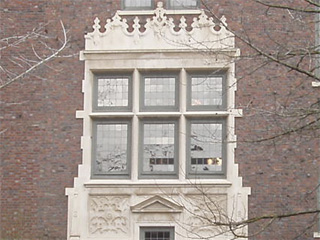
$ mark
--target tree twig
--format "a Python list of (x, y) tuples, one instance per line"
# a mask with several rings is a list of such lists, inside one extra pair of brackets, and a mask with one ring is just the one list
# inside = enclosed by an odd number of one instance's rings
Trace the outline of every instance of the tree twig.
[(57, 56), (60, 52), (64, 50), (68, 42), (66, 30), (62, 21), (60, 21), (61, 26), (63, 31), (64, 40), (62, 46), (52, 54), (49, 56), (38, 62), (29, 68), (28, 69), (12, 79), (0, 86), (0, 89), (2, 89), (7, 86), (16, 81), (20, 79), (26, 75), (33, 71), (40, 66), (44, 64)]

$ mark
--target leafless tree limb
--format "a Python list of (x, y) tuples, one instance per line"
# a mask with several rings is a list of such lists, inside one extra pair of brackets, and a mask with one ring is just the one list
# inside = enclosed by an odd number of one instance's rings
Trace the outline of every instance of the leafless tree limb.
[(271, 8), (275, 8), (288, 10), (292, 10), (297, 12), (308, 13), (320, 13), (320, 10), (314, 7), (320, 7), (320, 5), (318, 2), (310, 0), (303, 0), (307, 3), (311, 5), (310, 6), (309, 8), (305, 8), (293, 7), (286, 5), (282, 5), (272, 4), (272, 3), (260, 0), (253, 0), (256, 2), (264, 6)]
[[(60, 48), (55, 50), (51, 49), (52, 50), (52, 54), (44, 58), (40, 57), (36, 51), (35, 50), (33, 46), (32, 47), (34, 55), (40, 60), (33, 63), (35, 64), (30, 64), (30, 62), (34, 62), (27, 59), (22, 58), (24, 57), (20, 57), (19, 60), (24, 62), (25, 64), (29, 65), (29, 68), (18, 75), (14, 77), (0, 86), (0, 90), (1, 89), (22, 78), (36, 69), (40, 66), (44, 64), (57, 57), (66, 47), (68, 43), (67, 33), (63, 23), (61, 20), (60, 22), (63, 34), (63, 40), (62, 44)], [(13, 43), (6, 46), (6, 47), (10, 46), (14, 46), (15, 47), (20, 43), (30, 37), (31, 37), (32, 33), (31, 35), (30, 33), (23, 37), (18, 37), (18, 40)], [(19, 65), (22, 67), (19, 63), (15, 62), (15, 64)], [(3, 49), (5, 48), (4, 46)]]

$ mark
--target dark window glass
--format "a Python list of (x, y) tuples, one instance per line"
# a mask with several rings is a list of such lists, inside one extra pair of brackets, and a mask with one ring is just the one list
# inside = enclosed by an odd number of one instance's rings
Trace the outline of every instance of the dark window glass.
[(170, 228), (160, 227), (151, 227), (144, 227), (146, 228), (141, 228), (140, 239), (141, 240), (174, 240), (174, 228), (168, 227)]

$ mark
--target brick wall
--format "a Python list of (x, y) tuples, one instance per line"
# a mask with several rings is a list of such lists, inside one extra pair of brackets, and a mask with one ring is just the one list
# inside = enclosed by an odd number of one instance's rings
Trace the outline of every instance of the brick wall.
[[(79, 61), (77, 55), (84, 47), (84, 34), (92, 30), (93, 20), (96, 16), (104, 20), (111, 17), (120, 6), (120, 1), (84, 0), (59, 0), (55, 1), (25, 0), (2, 0), (0, 10), (1, 38), (25, 34), (41, 24), (44, 26), (41, 32), (50, 46), (59, 47), (63, 38), (60, 23), (61, 19), (67, 29), (70, 42), (63, 54), (69, 57), (56, 59), (0, 91), (1, 125), (1, 165), (0, 239), (65, 239), (67, 226), (67, 199), (64, 193), (66, 187), (72, 187), (73, 178), (77, 176), (77, 166), (81, 161), (80, 138), (82, 134), (82, 121), (75, 119), (75, 110), (83, 109), (82, 104), (81, 81), (83, 77), (83, 63)], [(289, 126), (293, 126), (297, 116), (283, 116), (291, 109), (304, 109), (317, 99), (319, 89), (311, 88), (311, 80), (300, 74), (287, 70), (274, 62), (259, 68), (263, 61), (259, 56), (251, 57), (255, 53), (238, 39), (237, 43), (243, 56), (236, 65), (238, 82), (237, 106), (244, 109), (244, 117), (237, 120), (236, 133), (239, 141), (235, 159), (240, 165), (240, 174), (243, 178), (245, 185), (252, 188), (252, 194), (249, 200), (249, 213), (251, 218), (263, 214), (292, 212), (316, 208), (315, 191), (319, 174), (319, 130), (298, 132), (268, 141), (255, 141), (281, 132)], [(209, 6), (216, 15), (226, 15), (230, 27), (240, 34), (248, 35), (260, 46), (271, 53), (279, 49), (275, 41), (287, 46), (307, 46), (313, 43), (313, 27), (311, 23), (312, 17), (279, 10), (268, 10), (251, 1), (242, 0), (236, 1), (209, 1)], [(249, 239), (312, 239), (314, 215), (277, 220), (263, 232)], [(25, 64), (16, 59), (17, 65), (8, 59), (23, 54), (31, 59), (35, 57), (31, 44), (28, 42), (16, 48), (4, 49), (1, 54), (1, 65), (13, 72), (20, 72)], [(32, 42), (39, 55), (49, 53), (41, 44), (38, 38)], [(254, 223), (249, 229), (250, 234), (257, 232), (261, 227)], [(1, 71), (1, 78), (5, 79), (8, 75)]]

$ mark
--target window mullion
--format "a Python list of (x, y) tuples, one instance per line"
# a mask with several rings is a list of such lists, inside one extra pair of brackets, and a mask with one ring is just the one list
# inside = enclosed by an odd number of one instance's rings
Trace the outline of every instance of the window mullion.
[(183, 181), (186, 177), (186, 159), (187, 161), (186, 152), (186, 120), (184, 116), (182, 115), (179, 121), (179, 135), (178, 133), (179, 139), (179, 180)]
[(132, 101), (133, 99), (132, 110), (134, 114), (136, 114), (140, 111), (139, 106), (140, 97), (139, 99), (140, 82), (140, 75), (138, 69), (135, 69), (133, 73), (132, 86)]
[(179, 86), (180, 84), (180, 110), (182, 114), (184, 114), (186, 113), (187, 99), (187, 73), (185, 69), (182, 69), (180, 73)]
[(131, 167), (132, 179), (133, 181), (137, 181), (138, 179), (138, 165), (139, 153), (138, 155), (139, 149), (139, 118), (136, 116), (134, 116), (132, 122), (132, 141), (131, 158), (132, 162)]
[(186, 176), (186, 125), (186, 119), (184, 115), (186, 113), (187, 99), (187, 73), (185, 69), (183, 68), (180, 73), (179, 85), (180, 95), (179, 94), (180, 100), (180, 111), (182, 114), (179, 121), (179, 173), (179, 179), (181, 180), (185, 180)]
[(133, 100), (132, 107), (132, 111), (134, 115), (133, 119), (132, 120), (132, 148), (131, 155), (132, 163), (131, 167), (132, 179), (134, 181), (138, 181), (138, 176), (139, 154), (139, 117), (138, 119), (137, 114), (139, 111), (139, 96), (140, 80), (140, 76), (139, 72), (136, 68), (133, 73), (132, 84), (132, 102)]

